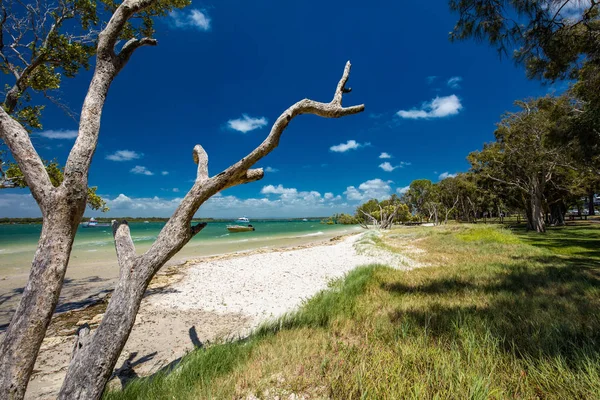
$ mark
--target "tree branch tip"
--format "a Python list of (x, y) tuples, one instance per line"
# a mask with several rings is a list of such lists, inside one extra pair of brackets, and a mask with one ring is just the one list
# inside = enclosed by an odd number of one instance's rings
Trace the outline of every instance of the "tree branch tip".
[(205, 222), (201, 222), (203, 223), (199, 223), (191, 227), (191, 232), (192, 236), (196, 235), (198, 233), (207, 226), (207, 223)]

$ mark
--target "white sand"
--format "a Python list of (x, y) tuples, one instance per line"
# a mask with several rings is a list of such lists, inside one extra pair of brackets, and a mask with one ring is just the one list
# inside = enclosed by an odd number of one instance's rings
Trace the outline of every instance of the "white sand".
[[(378, 232), (370, 232), (348, 237), (335, 244), (323, 244), (307, 248), (228, 257), (223, 259), (210, 259), (199, 262), (182, 271), (185, 275), (181, 280), (144, 299), (131, 334), (117, 365), (117, 369), (133, 371), (134, 375), (149, 375), (189, 352), (200, 342), (212, 341), (219, 338), (244, 336), (261, 323), (295, 309), (306, 299), (326, 288), (330, 280), (341, 277), (358, 266), (373, 263), (384, 264), (401, 269), (410, 269), (416, 266), (413, 261), (401, 255), (392, 254), (373, 246), (373, 238)], [(26, 395), (26, 399), (42, 399), (53, 398), (59, 389), (67, 367), (74, 340), (73, 335), (46, 338)]]
[(247, 328), (252, 328), (268, 319), (275, 318), (298, 307), (306, 299), (326, 288), (331, 279), (340, 277), (360, 265), (382, 263), (398, 268), (409, 269), (411, 265), (406, 260), (387, 256), (389, 253), (377, 251), (361, 234), (346, 238), (339, 243), (297, 250), (252, 255), (233, 259), (205, 262), (195, 265), (189, 269), (184, 279), (173, 286), (171, 291), (153, 296), (149, 301), (152, 306), (160, 308), (169, 308), (182, 311), (199, 310), (207, 312), (228, 314), (232, 313), (244, 315), (251, 318), (253, 322)]

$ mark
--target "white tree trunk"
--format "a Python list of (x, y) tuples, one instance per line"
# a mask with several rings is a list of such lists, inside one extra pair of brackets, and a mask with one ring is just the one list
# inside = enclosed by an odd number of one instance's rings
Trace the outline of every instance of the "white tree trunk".
[(58, 187), (53, 187), (41, 159), (33, 147), (27, 131), (0, 107), (0, 138), (5, 142), (23, 173), (26, 182), (42, 213), (43, 226), (26, 287), (0, 348), (0, 396), (12, 399), (23, 398), (42, 342), (59, 297), (74, 238), (85, 209), (87, 197), (87, 184), (89, 169), (97, 143), (103, 106), (110, 86), (114, 78), (125, 65), (135, 50), (141, 46), (157, 44), (150, 38), (132, 39), (123, 46), (119, 54), (115, 54), (115, 46), (128, 19), (137, 12), (151, 5), (157, 0), (125, 0), (116, 10), (103, 31), (99, 34), (95, 70), (82, 108), (78, 136), (66, 163), (63, 183)]
[(137, 257), (127, 223), (113, 221), (113, 231), (120, 270), (120, 278), (101, 323), (92, 337), (76, 349), (59, 395), (59, 399), (99, 399), (132, 329), (144, 293), (153, 276), (174, 255), (196, 234), (207, 225), (201, 224), (191, 227), (192, 218), (202, 204), (212, 196), (229, 187), (262, 179), (264, 173), (262, 169), (249, 169), (257, 162), (277, 147), (282, 133), (295, 116), (303, 114), (313, 114), (329, 118), (336, 118), (358, 113), (364, 111), (364, 105), (342, 108), (342, 95), (350, 91), (345, 86), (349, 76), (351, 66), (348, 61), (331, 103), (321, 103), (306, 99), (300, 101), (289, 108), (277, 119), (265, 141), (245, 157), (214, 177), (209, 177), (208, 168), (208, 156), (200, 145), (194, 146), (193, 159), (198, 165), (196, 182), (184, 198), (177, 209), (161, 231), (156, 240), (148, 251)]
[(57, 209), (53, 211), (44, 218), (39, 244), (32, 263), (28, 282), (6, 333), (5, 338), (0, 345), (0, 393), (4, 393), (2, 398), (23, 398), (26, 390), (28, 381), (33, 369), (37, 355), (53, 313), (58, 301), (66, 270), (75, 233), (77, 228), (70, 219), (72, 211), (65, 207), (60, 207), (57, 203)]

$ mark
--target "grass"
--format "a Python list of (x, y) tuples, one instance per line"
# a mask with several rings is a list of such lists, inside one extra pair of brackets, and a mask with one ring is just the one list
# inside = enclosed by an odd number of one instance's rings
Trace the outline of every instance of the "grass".
[(574, 226), (550, 229), (546, 236), (489, 225), (457, 225), (445, 227), (399, 229), (373, 240), (377, 246), (393, 251), (417, 247), (426, 252), (411, 254), (431, 266), (411, 271), (400, 271), (381, 266), (370, 266), (359, 268), (307, 302), (299, 311), (262, 327), (246, 341), (216, 345), (193, 352), (171, 371), (133, 381), (122, 391), (111, 391), (104, 396), (108, 399), (155, 399), (238, 398), (288, 398), (292, 393), (309, 398), (388, 399), (410, 398), (419, 399), (543, 399), (600, 398), (600, 225), (579, 223)]

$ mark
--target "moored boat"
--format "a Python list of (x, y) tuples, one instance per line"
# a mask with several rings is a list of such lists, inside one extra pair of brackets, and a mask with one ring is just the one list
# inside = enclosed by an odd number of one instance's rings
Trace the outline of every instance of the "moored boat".
[(246, 226), (238, 225), (228, 225), (227, 228), (228, 231), (233, 233), (242, 232), (246, 232), (253, 231), (256, 229), (251, 225)]
[(83, 224), (83, 228), (104, 227), (108, 227), (112, 226), (108, 223), (98, 223), (92, 216), (88, 222)]
[[(248, 218), (246, 217), (241, 217), (236, 220), (237, 225), (227, 225), (226, 227), (228, 231), (233, 233), (240, 232), (246, 232), (253, 231), (256, 229), (248, 222), (250, 222)], [(242, 224), (248, 224), (246, 225), (240, 225)]]

